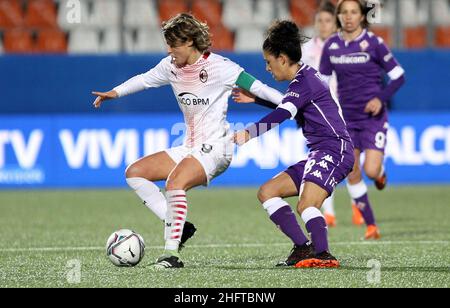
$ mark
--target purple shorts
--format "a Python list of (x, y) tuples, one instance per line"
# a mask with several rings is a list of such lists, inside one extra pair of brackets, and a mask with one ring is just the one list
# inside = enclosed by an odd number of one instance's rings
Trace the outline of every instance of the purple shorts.
[(285, 172), (293, 179), (299, 193), (301, 185), (305, 182), (311, 182), (316, 184), (326, 190), (330, 196), (338, 184), (343, 181), (352, 170), (354, 163), (354, 150), (352, 144), (349, 142), (344, 142), (341, 153), (327, 150), (318, 150), (310, 152), (307, 160), (301, 161), (294, 165), (289, 167)]
[(347, 122), (347, 129), (353, 142), (355, 149), (359, 149), (363, 152), (366, 150), (376, 150), (380, 151), (384, 153), (385, 151), (387, 131), (388, 131), (388, 121), (387, 114), (385, 113), (379, 117), (375, 117), (368, 120), (357, 122)]

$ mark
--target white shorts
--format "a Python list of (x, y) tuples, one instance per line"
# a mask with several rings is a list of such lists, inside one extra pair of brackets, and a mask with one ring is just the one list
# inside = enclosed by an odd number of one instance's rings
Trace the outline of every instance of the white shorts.
[(204, 169), (207, 179), (206, 185), (209, 185), (210, 181), (224, 172), (225, 172), (230, 165), (232, 160), (235, 144), (230, 141), (228, 142), (220, 142), (208, 144), (204, 144), (201, 146), (191, 148), (184, 146), (175, 147), (165, 150), (166, 152), (176, 164), (180, 163), (183, 159), (190, 155), (198, 160)]

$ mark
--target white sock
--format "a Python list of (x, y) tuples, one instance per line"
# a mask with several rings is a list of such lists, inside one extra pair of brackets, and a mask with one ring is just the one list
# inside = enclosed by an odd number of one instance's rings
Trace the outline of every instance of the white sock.
[(273, 198), (268, 200), (262, 204), (264, 208), (267, 212), (269, 216), (271, 216), (281, 208), (285, 207), (290, 205), (281, 198), (277, 197), (278, 198)]
[(314, 207), (310, 207), (306, 209), (305, 209), (302, 214), (301, 217), (305, 224), (306, 224), (311, 220), (318, 217), (322, 217), (324, 220), (324, 218), (320, 210)]
[(353, 185), (347, 182), (347, 188), (351, 198), (354, 200), (360, 198), (366, 194), (367, 194), (368, 189), (367, 186), (363, 180), (360, 183)]
[(136, 193), (150, 210), (157, 215), (160, 220), (164, 221), (166, 217), (167, 207), (167, 200), (161, 192), (159, 188), (152, 182), (146, 179), (138, 177), (131, 178), (127, 178), (126, 180), (129, 186), (134, 189)]
[(322, 207), (324, 214), (328, 214), (334, 216), (335, 216), (334, 203), (334, 192), (332, 195), (325, 200), (322, 206)]
[(378, 178), (380, 178), (384, 175), (385, 171), (385, 168), (383, 164), (381, 167), (380, 175), (379, 173)]
[(165, 235), (165, 251), (177, 251), (180, 243), (182, 234), (187, 216), (188, 207), (187, 204), (186, 192), (183, 190), (174, 190), (166, 192), (167, 200), (168, 202), (166, 218)]

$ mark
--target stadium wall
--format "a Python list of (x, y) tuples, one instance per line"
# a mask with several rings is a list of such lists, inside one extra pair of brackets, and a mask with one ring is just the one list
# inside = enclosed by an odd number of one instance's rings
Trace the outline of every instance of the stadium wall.
[[(91, 104), (93, 98), (90, 94), (92, 90), (107, 90), (135, 75), (144, 72), (158, 63), (164, 55), (79, 56), (18, 56), (8, 55), (0, 56), (0, 114), (31, 114), (89, 113), (93, 112)], [(410, 111), (450, 110), (449, 94), (450, 66), (450, 51), (427, 50), (429, 51), (399, 51), (394, 53), (406, 70), (407, 83), (398, 93), (391, 105), (393, 110)], [(178, 112), (178, 107), (169, 86), (158, 89), (153, 89), (151, 95), (141, 93), (121, 99), (118, 103), (105, 105), (101, 113), (171, 112)], [(281, 90), (285, 89), (286, 84), (275, 83), (265, 69), (265, 64), (260, 52), (251, 54), (225, 54), (264, 82)], [(260, 110), (253, 106), (239, 106), (231, 104), (230, 111), (248, 112)]]
[[(181, 114), (148, 114), (110, 115), (99, 112), (98, 115), (14, 115), (0, 116), (0, 189), (21, 188), (70, 188), (125, 187), (124, 171), (127, 165), (142, 156), (181, 144), (185, 130)], [(394, 112), (391, 116), (391, 128), (388, 135), (387, 152), (387, 166), (390, 184), (450, 184), (450, 113), (428, 114), (411, 114)], [(302, 135), (291, 122), (282, 125), (281, 129), (265, 134), (262, 138), (237, 149), (230, 169), (214, 181), (211, 185), (226, 186), (259, 185), (287, 167), (305, 157), (307, 151)], [(233, 128), (238, 129), (259, 118), (265, 114), (230, 113), (229, 120)]]

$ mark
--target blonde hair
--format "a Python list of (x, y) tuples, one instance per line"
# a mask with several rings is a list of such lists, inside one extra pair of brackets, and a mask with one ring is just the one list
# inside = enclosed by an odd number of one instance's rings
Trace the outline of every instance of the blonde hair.
[(167, 21), (163, 22), (162, 27), (163, 34), (169, 46), (173, 46), (179, 43), (185, 43), (191, 39), (195, 48), (201, 52), (208, 50), (211, 45), (211, 36), (209, 32), (209, 28), (207, 24), (201, 22), (194, 17), (190, 14), (185, 13), (181, 13)]

